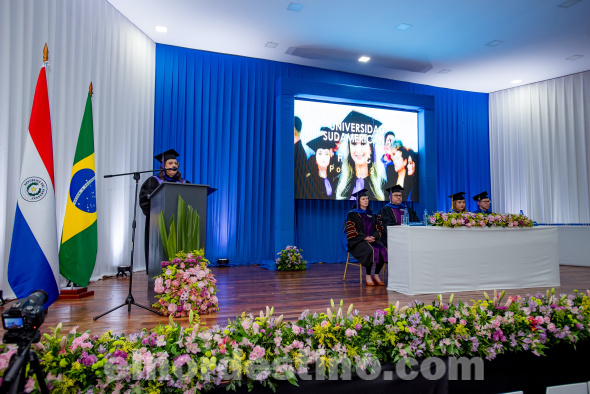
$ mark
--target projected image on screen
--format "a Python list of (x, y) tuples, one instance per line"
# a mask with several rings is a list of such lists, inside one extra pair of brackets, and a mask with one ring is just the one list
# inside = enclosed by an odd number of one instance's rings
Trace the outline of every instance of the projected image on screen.
[(383, 188), (397, 184), (404, 188), (403, 197), (404, 201), (418, 201), (418, 116), (417, 112), (322, 102), (296, 99), (294, 104), (295, 166), (295, 197), (299, 199), (326, 199), (349, 200), (354, 192), (365, 189), (371, 200), (388, 200), (388, 194)]

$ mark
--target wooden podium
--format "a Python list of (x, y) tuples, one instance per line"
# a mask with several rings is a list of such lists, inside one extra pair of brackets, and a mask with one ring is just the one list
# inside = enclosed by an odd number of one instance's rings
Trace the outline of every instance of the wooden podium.
[(185, 202), (198, 212), (201, 222), (200, 234), (201, 248), (205, 249), (207, 214), (207, 196), (217, 190), (206, 185), (183, 183), (176, 183), (162, 182), (148, 197), (150, 201), (149, 253), (148, 267), (145, 268), (148, 275), (148, 299), (153, 305), (156, 301), (154, 289), (155, 277), (162, 274), (161, 266), (161, 262), (168, 260), (167, 256), (164, 250), (159, 227), (159, 217), (161, 212), (164, 212), (167, 232), (171, 216), (174, 215), (175, 219), (175, 223), (177, 223), (177, 210), (178, 196), (180, 195)]

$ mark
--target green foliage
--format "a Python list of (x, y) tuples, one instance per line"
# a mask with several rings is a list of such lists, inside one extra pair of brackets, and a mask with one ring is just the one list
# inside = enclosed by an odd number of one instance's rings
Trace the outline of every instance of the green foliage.
[(177, 208), (177, 224), (172, 214), (168, 227), (169, 231), (168, 233), (163, 212), (161, 212), (158, 220), (160, 232), (165, 252), (169, 260), (173, 260), (175, 256), (178, 252), (185, 251), (200, 250), (200, 241), (201, 221), (198, 212), (190, 206), (187, 207), (186, 203), (179, 194)]

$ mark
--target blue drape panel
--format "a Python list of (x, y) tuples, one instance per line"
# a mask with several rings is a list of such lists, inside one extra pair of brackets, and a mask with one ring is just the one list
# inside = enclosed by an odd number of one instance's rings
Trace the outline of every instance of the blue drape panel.
[[(449, 210), (450, 202), (446, 196), (457, 191), (464, 191), (470, 196), (490, 188), (488, 124), (488, 94), (458, 91), (277, 62), (226, 55), (156, 44), (155, 119), (154, 154), (173, 147), (180, 153), (181, 172), (190, 182), (210, 185), (220, 189), (209, 197), (207, 240), (207, 258), (214, 262), (218, 258), (229, 258), (232, 264), (254, 264), (273, 259), (278, 250), (274, 250), (274, 199), (281, 197), (274, 184), (275, 168), (279, 159), (293, 161), (293, 157), (281, 157), (275, 150), (276, 83), (279, 78), (293, 78), (317, 82), (361, 86), (434, 96), (436, 104), (435, 118), (437, 166), (437, 210)], [(342, 261), (346, 257), (340, 242), (341, 228), (351, 202), (312, 200), (296, 200), (295, 204), (296, 242), (304, 251), (304, 257), (310, 261)], [(372, 201), (372, 209), (377, 210), (383, 203)]]

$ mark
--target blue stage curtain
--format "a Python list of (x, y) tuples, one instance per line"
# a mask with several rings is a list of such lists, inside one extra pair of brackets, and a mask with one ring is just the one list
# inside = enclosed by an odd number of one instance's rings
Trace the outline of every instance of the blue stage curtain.
[[(446, 196), (458, 191), (467, 192), (469, 208), (474, 208), (469, 196), (490, 189), (490, 171), (488, 125), (488, 95), (440, 88), (277, 62), (226, 55), (157, 44), (156, 57), (154, 154), (173, 147), (179, 152), (182, 176), (194, 183), (206, 184), (218, 189), (209, 199), (206, 257), (213, 262), (220, 258), (228, 258), (231, 264), (255, 264), (274, 259), (278, 250), (274, 250), (274, 199), (280, 194), (275, 189), (273, 182), (277, 160), (294, 160), (278, 156), (275, 151), (276, 81), (282, 77), (329, 83), (369, 87), (434, 96), (436, 102), (437, 210), (449, 210), (451, 201)], [(337, 262), (347, 258), (340, 241), (343, 223), (351, 202), (312, 200), (297, 200), (296, 205), (296, 244), (304, 250), (304, 257), (311, 262)], [(372, 201), (372, 207), (376, 212), (383, 203)]]

